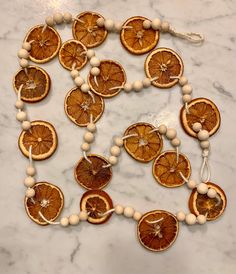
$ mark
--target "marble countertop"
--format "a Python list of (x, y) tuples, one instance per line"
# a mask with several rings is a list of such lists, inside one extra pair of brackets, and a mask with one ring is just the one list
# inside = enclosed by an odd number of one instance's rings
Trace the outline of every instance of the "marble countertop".
[[(236, 226), (235, 214), (236, 186), (235, 179), (236, 145), (235, 141), (236, 107), (235, 87), (236, 83), (236, 32), (234, 27), (236, 18), (236, 0), (171, 0), (125, 0), (121, 1), (97, 0), (86, 1), (66, 0), (23, 0), (0, 1), (0, 88), (0, 172), (1, 176), (0, 191), (0, 274), (32, 274), (39, 273), (50, 274), (57, 273), (104, 274), (179, 273), (186, 274), (193, 273), (231, 274), (236, 272)], [(45, 16), (57, 11), (68, 11), (75, 15), (86, 10), (98, 11), (106, 17), (122, 21), (133, 15), (143, 15), (149, 18), (159, 17), (168, 21), (179, 30), (202, 32), (205, 36), (206, 40), (202, 46), (195, 46), (183, 40), (166, 35), (162, 35), (158, 46), (170, 47), (179, 53), (184, 60), (185, 72), (193, 87), (195, 97), (203, 96), (212, 99), (221, 111), (222, 125), (217, 134), (211, 138), (212, 150), (210, 161), (212, 169), (212, 181), (222, 186), (228, 197), (228, 206), (226, 212), (220, 219), (202, 226), (189, 227), (181, 225), (177, 241), (168, 251), (158, 254), (149, 252), (140, 245), (136, 237), (136, 226), (134, 221), (114, 216), (108, 223), (100, 226), (86, 224), (66, 229), (53, 226), (43, 227), (35, 225), (26, 215), (23, 202), (24, 187), (22, 183), (27, 162), (18, 149), (17, 142), (20, 130), (19, 125), (15, 119), (16, 112), (14, 108), (15, 96), (12, 86), (13, 75), (19, 69), (16, 54), (28, 29), (38, 23), (43, 23)], [(69, 74), (55, 60), (43, 66), (50, 74), (53, 85), (50, 95), (43, 102), (27, 107), (31, 120), (42, 119), (52, 122), (56, 127), (59, 138), (59, 149), (49, 160), (37, 163), (38, 179), (48, 181), (57, 185), (63, 190), (65, 197), (64, 215), (78, 211), (80, 198), (83, 191), (74, 180), (73, 173), (74, 166), (81, 156), (80, 145), (84, 131), (71, 123), (65, 115), (63, 106), (65, 94), (74, 86)], [(156, 124), (160, 122), (176, 127), (183, 144), (182, 150), (191, 160), (193, 177), (197, 178), (201, 161), (201, 157), (197, 142), (186, 135), (180, 126), (178, 117), (181, 104), (179, 87), (168, 90), (161, 90), (153, 87), (140, 93), (122, 94), (107, 101), (104, 115), (97, 125), (98, 131), (92, 152), (108, 155), (111, 139), (114, 135), (122, 133), (127, 126), (134, 122), (142, 120)], [(187, 211), (188, 189), (184, 187), (176, 189), (166, 189), (155, 183), (151, 171), (151, 164), (143, 165), (136, 162), (123, 152), (118, 166), (114, 168), (114, 174), (112, 182), (106, 189), (116, 203), (130, 205), (143, 212), (155, 209), (163, 209), (173, 212), (182, 209)], [(100, 58), (109, 58), (119, 61), (124, 67), (130, 82), (144, 77), (143, 64), (145, 56), (136, 57), (129, 54), (122, 48), (116, 35), (110, 35), (106, 42), (96, 50)], [(58, 27), (64, 41), (72, 37), (70, 27)]]

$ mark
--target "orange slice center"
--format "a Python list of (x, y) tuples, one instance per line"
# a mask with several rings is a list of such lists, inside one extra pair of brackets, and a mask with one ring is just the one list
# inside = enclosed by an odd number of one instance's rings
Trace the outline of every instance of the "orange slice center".
[(50, 202), (48, 201), (50, 200), (43, 199), (40, 203), (41, 207), (45, 208), (48, 207)]

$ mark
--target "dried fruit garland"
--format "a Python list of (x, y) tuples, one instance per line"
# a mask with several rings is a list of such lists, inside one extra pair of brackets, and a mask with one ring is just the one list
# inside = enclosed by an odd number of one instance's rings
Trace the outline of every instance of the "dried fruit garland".
[[(209, 137), (217, 131), (220, 125), (220, 114), (215, 104), (206, 98), (200, 98), (192, 99), (192, 88), (187, 79), (183, 74), (183, 60), (173, 49), (163, 48), (154, 49), (158, 42), (161, 32), (166, 32), (193, 42), (203, 42), (203, 36), (197, 33), (178, 33), (166, 22), (162, 22), (158, 19), (151, 20), (138, 16), (130, 18), (122, 24), (111, 21), (94, 12), (83, 12), (73, 19), (71, 13), (56, 13), (52, 16), (47, 17), (44, 25), (37, 25), (28, 32), (18, 53), (21, 70), (16, 73), (13, 83), (18, 99), (15, 105), (18, 110), (16, 117), (21, 124), (23, 130), (19, 137), (19, 147), (22, 152), (29, 160), (24, 183), (27, 188), (25, 196), (25, 206), (28, 216), (35, 222), (41, 225), (53, 224), (65, 227), (78, 224), (82, 221), (87, 221), (93, 224), (100, 224), (106, 222), (114, 212), (119, 215), (123, 215), (138, 221), (137, 232), (139, 240), (144, 247), (152, 251), (162, 251), (171, 246), (176, 239), (179, 229), (179, 222), (184, 221), (189, 225), (205, 223), (220, 217), (226, 206), (226, 197), (224, 191), (217, 185), (210, 182), (210, 171), (208, 157), (210, 148)], [(78, 126), (87, 128), (81, 148), (83, 156), (76, 165), (74, 172), (76, 181), (87, 190), (83, 195), (80, 202), (80, 212), (55, 221), (61, 212), (64, 204), (64, 198), (60, 189), (49, 182), (36, 182), (35, 177), (36, 171), (33, 160), (44, 160), (53, 154), (57, 146), (57, 136), (55, 128), (48, 122), (38, 120), (30, 122), (24, 109), (24, 103), (35, 103), (45, 98), (50, 90), (50, 77), (43, 69), (35, 66), (29, 66), (29, 59), (36, 63), (46, 63), (57, 55), (62, 66), (69, 70), (76, 86), (65, 97), (65, 112), (69, 119)], [(132, 125), (126, 129), (123, 136), (114, 138), (114, 144), (109, 151), (111, 155), (107, 158), (93, 154), (87, 154), (95, 137), (96, 127), (95, 123), (99, 120), (103, 113), (105, 104), (104, 99), (115, 96), (122, 91), (129, 92), (133, 90), (137, 92), (152, 85), (158, 88), (169, 88), (177, 84), (181, 86), (183, 106), (180, 112), (180, 118), (181, 124), (187, 134), (198, 139), (202, 152), (203, 161), (200, 174), (200, 183), (196, 183), (191, 177), (191, 168), (190, 161), (180, 150), (181, 142), (175, 129), (160, 125), (156, 127), (148, 123), (140, 122)], [(109, 195), (102, 190), (112, 179), (112, 166), (117, 165), (122, 146), (136, 160), (144, 163), (153, 161), (152, 173), (156, 181), (163, 186), (171, 188), (178, 187), (186, 184), (192, 191), (189, 200), (190, 213), (186, 214), (180, 210), (175, 215), (163, 210), (155, 210), (142, 214), (128, 206), (114, 205)], [(146, 78), (132, 83), (127, 82), (125, 71), (122, 65), (112, 60), (99, 60), (90, 48), (100, 45), (106, 39), (108, 32), (117, 32), (120, 36), (121, 43), (130, 53), (138, 55), (151, 51), (147, 57), (145, 63)], [(54, 27), (65, 22), (72, 25), (73, 40), (68, 40), (61, 45), (61, 39)], [(78, 71), (89, 62), (91, 68), (86, 82)], [(170, 141), (173, 150), (163, 151), (163, 137)]]

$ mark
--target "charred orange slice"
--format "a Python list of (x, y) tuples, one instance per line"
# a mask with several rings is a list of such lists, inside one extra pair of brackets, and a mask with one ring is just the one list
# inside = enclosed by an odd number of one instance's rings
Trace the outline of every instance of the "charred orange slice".
[(152, 132), (155, 127), (152, 125), (147, 123), (141, 122), (132, 125), (125, 130), (124, 136), (132, 135), (130, 137), (124, 140), (124, 146), (129, 155), (130, 155), (135, 159), (141, 162), (148, 162), (154, 159), (161, 151), (163, 145), (163, 141), (161, 135), (156, 131)]
[(192, 192), (189, 199), (189, 208), (192, 213), (198, 216), (199, 214), (206, 215), (208, 221), (211, 221), (216, 219), (220, 217), (223, 213), (226, 207), (227, 203), (227, 199), (225, 194), (223, 190), (217, 185), (210, 182), (207, 183), (208, 186), (216, 191), (217, 195), (215, 198), (210, 198), (205, 194), (200, 194), (198, 193), (196, 187)]
[(105, 28), (103, 27), (99, 27), (96, 22), (99, 18), (103, 18), (104, 19), (100, 14), (93, 12), (87, 12), (89, 11), (79, 14), (76, 18), (79, 20), (75, 20), (72, 28), (73, 34), (74, 39), (78, 40), (84, 44), (87, 48), (90, 48), (95, 47), (99, 45), (105, 40), (107, 36), (107, 32)]
[(92, 223), (93, 224), (101, 224), (107, 222), (110, 218), (112, 214), (111, 213), (105, 214), (107, 211), (113, 208), (113, 204), (111, 199), (109, 195), (105, 192), (101, 190), (88, 190), (88, 191), (84, 193), (81, 199), (80, 203), (80, 207), (81, 211), (86, 211), (88, 214), (88, 222)]
[(35, 121), (31, 122), (31, 127), (30, 129), (26, 131), (22, 131), (19, 137), (19, 142), (18, 140), (19, 147), (22, 153), (27, 157), (29, 157), (29, 151), (31, 145), (32, 147), (32, 158), (35, 160), (43, 160), (49, 158), (55, 151), (56, 150), (58, 141), (57, 140), (57, 135), (55, 129), (50, 123), (43, 121)]
[(166, 48), (158, 48), (150, 53), (147, 57), (145, 63), (145, 71), (148, 78), (155, 79), (152, 83), (155, 86), (161, 88), (169, 88), (173, 86), (179, 82), (178, 77), (182, 76), (184, 67), (183, 62), (179, 55), (177, 53), (170, 49)]
[(40, 182), (36, 184), (33, 188), (35, 191), (35, 195), (33, 198), (29, 198), (25, 197), (25, 201), (24, 202), (26, 211), (31, 220), (35, 222), (40, 225), (47, 225), (48, 223), (43, 220), (40, 215), (39, 212), (41, 212), (44, 217), (49, 221), (54, 221), (60, 214), (64, 205), (64, 198), (63, 194), (60, 189), (56, 186), (50, 183), (44, 182)]
[(143, 215), (138, 224), (137, 230), (138, 238), (141, 244), (146, 248), (151, 251), (157, 252), (166, 250), (174, 243), (177, 237), (179, 228), (178, 221), (174, 215), (166, 211), (160, 210), (154, 210), (147, 213)]
[(183, 128), (187, 134), (193, 137), (197, 137), (196, 131), (195, 133), (192, 128), (193, 124), (197, 122), (201, 123), (202, 127), (202, 129), (204, 129), (208, 131), (210, 136), (217, 132), (220, 126), (221, 121), (220, 114), (220, 113), (217, 107), (213, 102), (208, 99), (204, 98), (198, 98), (194, 99), (188, 103), (188, 108), (189, 112), (188, 114), (184, 106), (180, 112), (180, 117), (181, 123)]
[(147, 18), (139, 16), (135, 16), (128, 19), (123, 25), (122, 29), (120, 33), (120, 39), (122, 44), (130, 53), (135, 54), (137, 55), (146, 53), (153, 49), (157, 44), (159, 39), (159, 31), (154, 30), (151, 28), (146, 30), (143, 26), (143, 22), (148, 19)]
[(46, 71), (38, 67), (34, 66), (29, 66), (31, 67), (28, 67), (26, 72), (24, 69), (19, 70), (15, 76), (13, 82), (13, 87), (17, 93), (21, 85), (23, 85), (22, 89), (21, 90), (21, 100), (26, 102), (29, 103), (34, 103), (40, 101), (46, 97), (49, 92), (50, 88), (50, 78)]
[(53, 28), (49, 27), (50, 26), (45, 27), (45, 25), (38, 25), (29, 30), (25, 38), (25, 42), (31, 42), (30, 59), (31, 60), (36, 63), (44, 63), (49, 61), (56, 56), (60, 48), (61, 44), (61, 40), (59, 35), (57, 31)]

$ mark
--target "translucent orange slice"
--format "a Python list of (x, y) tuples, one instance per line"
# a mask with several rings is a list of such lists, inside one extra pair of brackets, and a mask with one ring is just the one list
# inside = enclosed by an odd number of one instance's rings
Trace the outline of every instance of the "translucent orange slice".
[(38, 224), (43, 225), (47, 225), (48, 223), (43, 220), (40, 215), (39, 212), (41, 212), (44, 217), (49, 221), (54, 221), (60, 214), (64, 205), (64, 198), (63, 194), (60, 189), (56, 186), (52, 184), (45, 182), (40, 182), (36, 184), (33, 188), (35, 191), (35, 196), (32, 198), (28, 198), (26, 197), (24, 202), (26, 211), (28, 215), (31, 219), (32, 220)]
[(80, 20), (75, 20), (72, 28), (73, 34), (74, 39), (76, 39), (83, 43), (87, 48), (95, 47), (99, 45), (105, 40), (107, 36), (107, 32), (105, 28), (103, 27), (98, 27), (96, 23), (98, 19), (102, 18), (104, 19), (100, 14), (92, 12), (86, 12), (79, 14), (76, 18)]
[(217, 194), (217, 198), (210, 198), (205, 194), (199, 194), (196, 189), (193, 190), (190, 196), (189, 201), (189, 208), (192, 213), (198, 216), (199, 214), (206, 215), (208, 221), (211, 221), (216, 219), (222, 215), (226, 207), (227, 203), (227, 199), (225, 194), (223, 190), (217, 185), (210, 182), (206, 184), (211, 188), (215, 190)]
[(183, 128), (187, 134), (193, 137), (197, 137), (196, 131), (195, 133), (192, 128), (193, 124), (197, 122), (201, 123), (203, 129), (207, 130), (208, 131), (210, 135), (212, 135), (218, 131), (221, 122), (220, 113), (217, 107), (213, 102), (208, 99), (204, 98), (197, 98), (188, 103), (188, 108), (189, 112), (188, 114), (184, 106), (180, 112), (180, 117), (181, 123)]
[(89, 155), (88, 158), (91, 162), (90, 164), (85, 158), (81, 158), (77, 165), (76, 165), (74, 174), (77, 181), (81, 186), (85, 188), (90, 190), (93, 189), (101, 189), (105, 187), (110, 181), (112, 177), (112, 171), (111, 167), (106, 167), (109, 163), (106, 159), (98, 155)]
[(100, 68), (100, 73), (98, 76), (94, 76), (90, 73), (88, 77), (88, 82), (93, 92), (103, 97), (112, 97), (118, 94), (121, 90), (121, 86), (123, 86), (126, 81), (126, 75), (124, 70), (122, 66), (118, 63), (114, 61), (110, 60), (104, 60), (100, 62), (99, 70)]
[(30, 129), (26, 131), (22, 131), (19, 137), (18, 143), (21, 151), (26, 157), (29, 157), (29, 151), (31, 145), (32, 147), (32, 158), (35, 160), (43, 160), (50, 157), (55, 151), (56, 150), (58, 141), (57, 140), (57, 135), (55, 129), (50, 123), (43, 121), (35, 121), (31, 122), (31, 127)]
[(177, 53), (170, 49), (166, 48), (158, 48), (150, 53), (147, 57), (145, 63), (145, 70), (147, 77), (153, 79), (157, 77), (157, 79), (153, 81), (152, 82), (153, 85), (160, 88), (169, 88), (173, 86), (178, 83), (178, 79), (175, 77), (179, 77), (182, 76), (184, 67), (183, 62), (179, 55)]
[(38, 63), (44, 63), (49, 61), (56, 56), (58, 52), (61, 45), (61, 41), (60, 37), (58, 33), (55, 29), (48, 26), (45, 29), (45, 25), (38, 25), (29, 30), (25, 38), (25, 42), (31, 42), (30, 58), (33, 62)]
[(128, 19), (123, 25), (123, 27), (120, 33), (120, 37), (122, 45), (130, 52), (133, 54), (143, 54), (148, 52), (154, 48), (157, 44), (159, 39), (159, 31), (154, 30), (151, 28), (146, 30), (143, 26), (143, 22), (148, 19), (147, 18), (139, 16), (135, 16)]
[(163, 251), (169, 248), (175, 241), (177, 237), (179, 229), (178, 221), (174, 215), (166, 211), (160, 210), (154, 210), (147, 213), (143, 215), (138, 224), (137, 230), (138, 238), (140, 242), (143, 246), (149, 250), (156, 252)]
[(28, 67), (26, 72), (24, 69), (19, 70), (15, 76), (13, 80), (13, 86), (16, 92), (17, 92), (22, 84), (23, 86), (21, 90), (21, 100), (30, 103), (34, 103), (40, 101), (46, 97), (50, 89), (50, 78), (46, 71), (38, 67), (33, 66), (29, 66), (31, 67)]
[(64, 42), (61, 47), (59, 53), (59, 60), (62, 66), (68, 70), (72, 70), (73, 68), (79, 70), (83, 68), (87, 62), (87, 57), (86, 52), (87, 50), (85, 46), (80, 42), (76, 40), (69, 40), (65, 42)]
[(66, 96), (64, 105), (65, 111), (70, 120), (72, 121), (79, 126), (88, 126), (86, 125), (90, 122), (91, 114), (94, 122), (98, 121), (102, 115), (104, 110), (104, 100), (99, 96), (95, 94), (93, 94), (94, 99), (87, 93), (82, 92), (79, 88), (72, 88)]
[(154, 159), (161, 151), (163, 145), (163, 141), (161, 136), (160, 135), (157, 131), (153, 132), (152, 131), (155, 127), (152, 125), (147, 123), (141, 122), (132, 125), (125, 130), (124, 136), (130, 135), (134, 135), (133, 136), (129, 138), (124, 140), (124, 146), (127, 152), (135, 159), (141, 162), (148, 162)]
[(174, 151), (165, 151), (159, 155), (155, 160), (153, 164), (153, 175), (157, 182), (164, 186), (169, 187), (177, 187), (183, 185), (185, 182), (181, 176), (180, 174), (181, 172), (183, 176), (188, 179), (190, 177), (191, 173), (191, 168), (190, 163), (188, 159), (184, 154), (180, 153), (179, 154), (179, 158), (177, 162), (177, 153)]
[(84, 193), (81, 199), (80, 204), (80, 209), (83, 211), (87, 211), (88, 215), (88, 222), (92, 223), (93, 224), (100, 224), (104, 223), (109, 220), (112, 214), (111, 213), (105, 214), (107, 211), (113, 208), (113, 204), (111, 199), (109, 195), (105, 192), (101, 190), (88, 190), (88, 191)]

